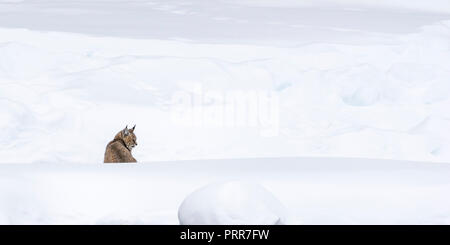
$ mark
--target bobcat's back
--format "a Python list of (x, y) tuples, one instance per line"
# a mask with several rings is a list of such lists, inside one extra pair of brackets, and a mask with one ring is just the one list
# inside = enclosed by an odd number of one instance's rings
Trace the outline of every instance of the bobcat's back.
[(125, 146), (122, 142), (113, 140), (107, 146), (104, 159), (104, 163), (118, 163), (133, 162), (137, 162), (135, 158), (133, 157), (131, 153)]

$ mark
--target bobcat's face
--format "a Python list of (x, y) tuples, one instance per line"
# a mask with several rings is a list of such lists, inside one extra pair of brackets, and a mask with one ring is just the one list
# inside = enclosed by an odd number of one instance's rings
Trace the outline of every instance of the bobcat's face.
[(137, 146), (137, 144), (136, 137), (134, 133), (135, 125), (134, 127), (130, 129), (126, 128), (122, 131), (122, 139), (124, 142), (126, 146), (130, 151), (135, 147)]

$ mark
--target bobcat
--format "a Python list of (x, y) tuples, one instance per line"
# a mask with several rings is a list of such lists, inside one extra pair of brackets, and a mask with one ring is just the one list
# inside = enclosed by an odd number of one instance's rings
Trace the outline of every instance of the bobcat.
[(134, 147), (137, 146), (136, 137), (134, 132), (136, 125), (129, 130), (127, 125), (126, 128), (117, 133), (115, 137), (112, 141), (108, 143), (105, 154), (104, 159), (104, 163), (120, 163), (133, 162), (137, 162), (135, 158), (132, 156), (131, 152)]

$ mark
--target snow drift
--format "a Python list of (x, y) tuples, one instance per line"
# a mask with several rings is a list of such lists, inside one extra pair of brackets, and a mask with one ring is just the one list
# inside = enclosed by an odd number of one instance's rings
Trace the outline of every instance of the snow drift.
[(195, 191), (185, 198), (178, 211), (178, 217), (181, 225), (279, 225), (286, 224), (286, 212), (282, 204), (269, 192), (263, 187), (258, 184), (235, 181), (230, 182), (211, 184)]
[[(252, 159), (185, 161), (150, 163), (105, 165), (97, 164), (0, 164), (0, 215), (2, 224), (179, 224), (178, 210), (185, 198), (198, 189), (212, 183), (235, 181), (255, 183), (262, 186), (282, 203), (285, 208), (289, 224), (450, 224), (450, 166), (445, 163), (427, 163), (381, 160), (355, 159), (305, 158), (270, 158), (266, 159)], [(279, 212), (269, 208), (280, 206), (267, 203), (266, 194), (258, 195), (260, 188), (247, 187), (237, 193), (246, 193), (265, 203), (261, 209), (265, 215), (272, 213), (281, 216)], [(229, 210), (228, 214), (236, 213), (249, 220), (243, 211), (254, 200), (243, 197), (244, 206), (235, 210)], [(203, 198), (229, 197), (214, 191)], [(234, 200), (221, 200), (220, 204), (230, 208)], [(216, 218), (219, 212), (207, 212), (204, 218)], [(206, 210), (214, 211), (211, 206), (206, 205)]]

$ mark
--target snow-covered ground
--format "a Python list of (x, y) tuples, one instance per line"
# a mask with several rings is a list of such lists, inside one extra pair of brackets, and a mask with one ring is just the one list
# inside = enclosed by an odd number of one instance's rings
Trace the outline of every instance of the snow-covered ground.
[[(450, 3), (444, 0), (417, 1), (295, 0), (160, 0), (80, 0), (76, 1), (36, 0), (0, 0), (0, 164), (0, 218), (0, 223), (175, 223), (178, 206), (185, 197), (196, 189), (218, 179), (254, 180), (270, 190), (305, 223), (448, 223), (449, 200), (444, 195), (450, 182), (446, 164), (450, 163)], [(141, 165), (102, 166), (105, 145), (127, 124), (135, 124), (138, 144), (133, 153)], [(229, 94), (238, 95), (233, 103), (244, 106), (244, 113), (232, 112), (231, 122), (227, 120), (226, 108)], [(253, 160), (151, 163), (157, 161), (172, 161), (202, 159), (242, 159), (258, 157), (265, 163), (260, 165)], [(313, 156), (332, 160), (293, 159), (285, 157), (309, 157)], [(360, 158), (349, 167), (343, 157)], [(226, 166), (229, 170), (219, 176), (211, 174)], [(395, 162), (391, 160), (423, 161), (428, 163)], [(255, 170), (239, 172), (251, 166)]]
[[(139, 1), (129, 3), (122, 1), (7, 1), (0, 3), (0, 109), (1, 117), (0, 162), (9, 163), (50, 162), (101, 162), (105, 145), (126, 124), (137, 123), (138, 147), (135, 154), (139, 161), (194, 159), (296, 156), (320, 156), (359, 157), (450, 162), (450, 99), (450, 8), (444, 0), (439, 8), (428, 1), (420, 7), (409, 6), (403, 9), (380, 3), (379, 8), (372, 8), (368, 5), (352, 5), (354, 1), (336, 1), (337, 5), (300, 6), (294, 1)], [(260, 124), (226, 127), (219, 125), (202, 125), (181, 125), (172, 118), (174, 95), (180, 92), (196, 94), (201, 100), (195, 105), (204, 108), (218, 106), (222, 101), (207, 99), (208, 90), (224, 93), (242, 90), (246, 92), (265, 91), (279, 98), (273, 134), (265, 135)]]
[[(265, 159), (184, 161), (126, 165), (74, 164), (11, 164), (2, 166), (0, 174), (0, 222), (8, 224), (178, 224), (178, 209), (186, 197), (199, 188), (212, 183), (237, 180), (260, 184), (283, 204), (288, 214), (290, 224), (450, 224), (450, 186), (449, 181), (450, 165), (445, 163), (425, 163), (394, 161), (390, 160), (309, 158), (267, 158)], [(246, 199), (235, 196), (218, 203), (215, 211), (211, 211), (210, 200), (206, 199), (203, 203), (207, 212), (224, 213), (233, 205), (238, 206), (237, 214), (246, 213), (241, 210), (247, 209), (254, 221), (259, 219), (248, 200), (240, 205), (232, 200)], [(236, 193), (247, 192), (248, 188)], [(251, 196), (261, 196), (256, 193)]]

